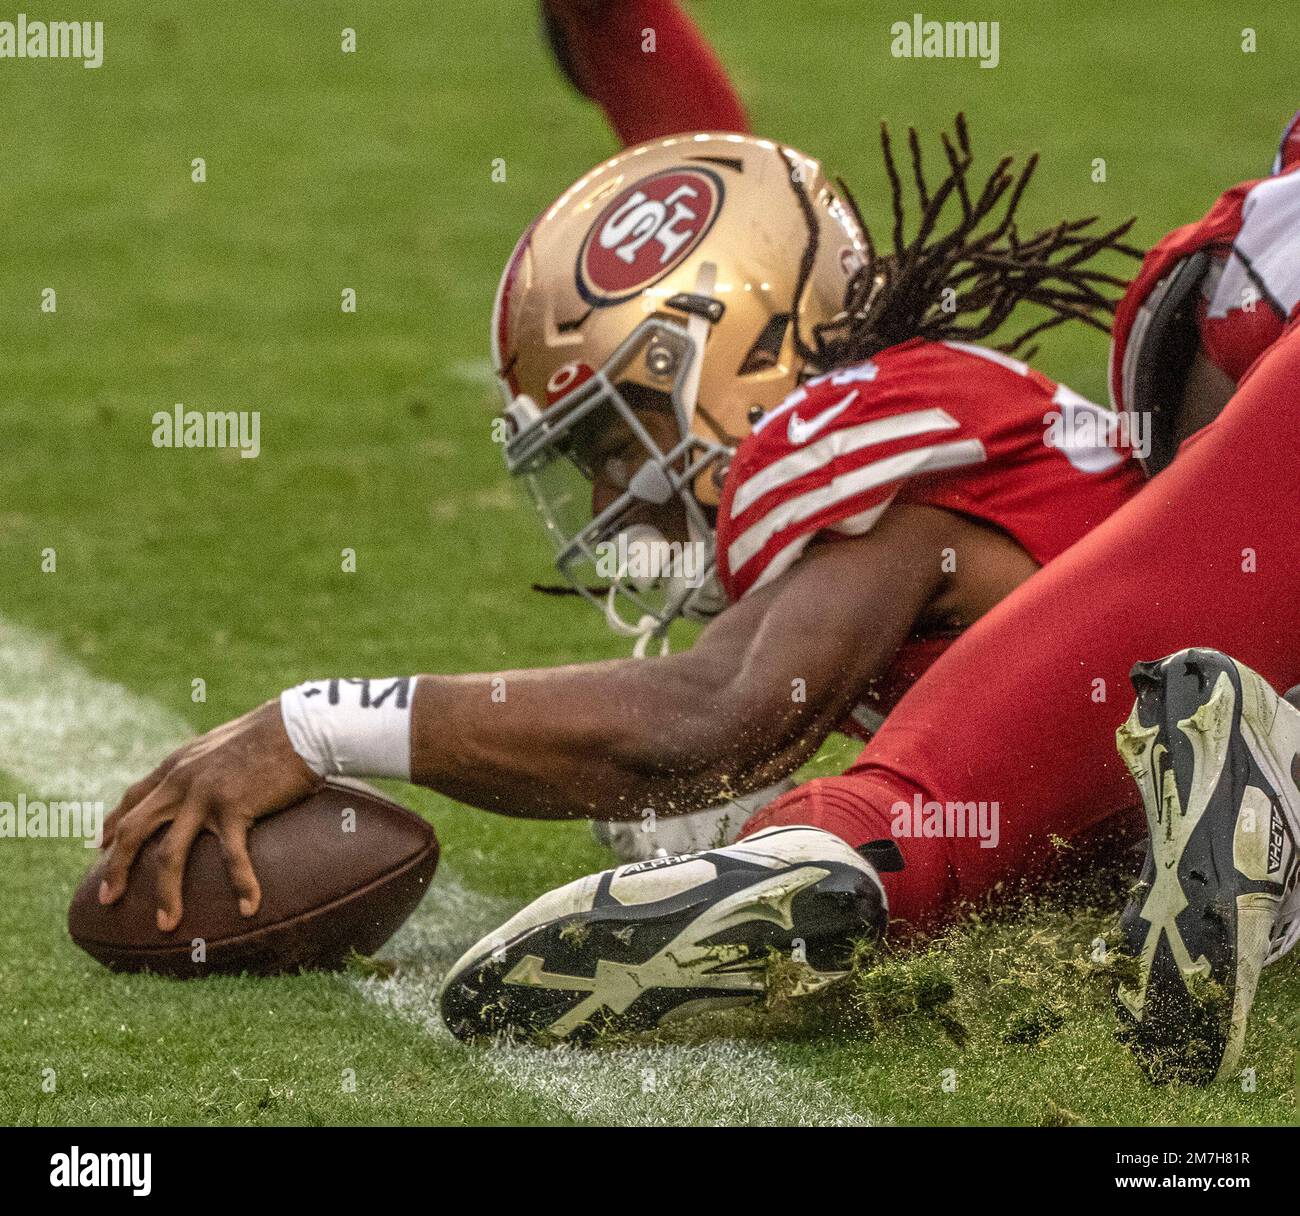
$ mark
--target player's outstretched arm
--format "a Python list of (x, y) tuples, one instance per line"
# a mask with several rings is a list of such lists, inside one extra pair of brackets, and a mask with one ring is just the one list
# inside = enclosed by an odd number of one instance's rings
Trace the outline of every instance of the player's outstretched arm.
[(697, 809), (774, 782), (808, 758), (853, 705), (865, 683), (888, 667), (941, 581), (938, 532), (952, 516), (934, 510), (897, 508), (868, 536), (813, 546), (787, 574), (728, 609), (707, 627), (691, 650), (665, 657), (479, 675), (420, 677), (411, 738), (412, 778), (464, 802), (511, 814), (538, 817), (634, 818), (650, 804), (661, 814)]
[(300, 687), (190, 742), (130, 789), (105, 823), (106, 871), (100, 897), (106, 904), (122, 897), (138, 849), (161, 827), (167, 826), (157, 893), (159, 927), (168, 932), (180, 921), (184, 863), (200, 830), (218, 835), (244, 914), (255, 914), (262, 896), (244, 843), (251, 823), (312, 793), (329, 771), (362, 776), (403, 776), (473, 805), (517, 815), (540, 817), (633, 817), (647, 804), (669, 813), (709, 804), (726, 792), (756, 788), (789, 772), (813, 752), (869, 679), (886, 668), (922, 611), (941, 589), (939, 550), (951, 541), (948, 512), (895, 506), (865, 537), (814, 546), (786, 575), (721, 614), (688, 652), (662, 658), (625, 660), (529, 671), (368, 682), (330, 681)]

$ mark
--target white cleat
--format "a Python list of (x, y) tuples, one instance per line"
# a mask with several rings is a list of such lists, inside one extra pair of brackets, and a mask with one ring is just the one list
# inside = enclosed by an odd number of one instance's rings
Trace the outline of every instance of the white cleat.
[[(774, 827), (722, 849), (640, 862), (585, 877), (544, 895), (469, 950), (450, 971), (439, 996), (442, 1016), (455, 1036), (467, 1040), (505, 1036), (584, 1041), (602, 1029), (641, 1031), (672, 1017), (762, 1000), (765, 993), (769, 950), (790, 956), (797, 950), (813, 972), (813, 989), (844, 975), (855, 940), (880, 936), (887, 922), (886, 897), (874, 865), (837, 837), (814, 827)], [(865, 846), (884, 869), (902, 864), (890, 841)]]
[(1138, 663), (1131, 674), (1138, 697), (1128, 720), (1117, 732), (1118, 748), (1141, 791), (1151, 836), (1140, 880), (1120, 923), (1126, 951), (1139, 963), (1135, 985), (1119, 987), (1116, 1004), (1124, 1036), (1152, 1080), (1203, 1083), (1232, 1076), (1240, 1063), (1248, 1018), (1262, 967), (1287, 952), (1300, 935), (1297, 842), (1300, 838), (1300, 713), (1253, 671), (1214, 649), (1189, 649), (1155, 663)]

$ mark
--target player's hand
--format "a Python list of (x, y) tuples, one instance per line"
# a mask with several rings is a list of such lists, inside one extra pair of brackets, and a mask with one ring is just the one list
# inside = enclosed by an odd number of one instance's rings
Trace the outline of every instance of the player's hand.
[(108, 850), (105, 873), (99, 892), (100, 904), (114, 903), (126, 892), (130, 867), (144, 843), (163, 825), (170, 824), (165, 833), (156, 890), (158, 930), (171, 933), (182, 918), (182, 878), (193, 842), (204, 829), (218, 836), (242, 915), (253, 916), (261, 903), (261, 890), (247, 851), (247, 832), (257, 818), (285, 808), (317, 790), (323, 783), (295, 751), (284, 728), (279, 702), (275, 699), (199, 737), (175, 751), (147, 777), (131, 786), (105, 821), (103, 847)]

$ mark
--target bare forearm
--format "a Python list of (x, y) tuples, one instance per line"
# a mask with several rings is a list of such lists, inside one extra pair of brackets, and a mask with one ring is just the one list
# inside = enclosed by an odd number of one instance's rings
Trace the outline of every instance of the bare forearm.
[(540, 817), (633, 818), (648, 805), (665, 814), (700, 808), (759, 788), (787, 775), (813, 753), (869, 680), (887, 669), (939, 581), (938, 561), (916, 561), (917, 551), (938, 554), (953, 515), (929, 508), (896, 508), (868, 536), (812, 548), (788, 576), (752, 593), (710, 622), (690, 651), (669, 656), (480, 675), (420, 677), (414, 699), (410, 749), (412, 778), (463, 802), (513, 815)]
[(726, 711), (710, 694), (707, 682), (686, 676), (687, 655), (667, 659), (614, 661), (558, 668), (456, 676), (421, 676), (414, 699), (411, 745), (413, 779), (463, 802), (516, 815), (554, 817), (634, 815), (642, 806), (706, 801), (720, 782), (703, 755), (708, 733), (695, 725)]
[[(421, 677), (415, 694), (411, 731), (412, 778), (458, 800), (504, 813), (535, 817), (634, 818), (646, 805), (666, 814), (699, 808), (759, 788), (788, 774), (813, 753), (868, 680), (887, 668), (931, 591), (935, 577), (892, 558), (890, 529), (881, 527), (880, 536), (825, 546), (810, 552), (789, 579), (751, 595), (713, 620), (690, 651), (670, 656), (491, 674)], [(915, 539), (915, 521), (905, 538)]]

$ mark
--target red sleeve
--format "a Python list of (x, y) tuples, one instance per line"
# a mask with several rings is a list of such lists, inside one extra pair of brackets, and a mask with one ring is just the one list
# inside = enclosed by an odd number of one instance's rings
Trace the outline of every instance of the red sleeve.
[(1145, 480), (1116, 429), (1117, 417), (1008, 356), (974, 345), (913, 341), (885, 350), (871, 360), (809, 381), (764, 418), (738, 449), (724, 484), (717, 522), (717, 566), (724, 589), (733, 601), (783, 574), (819, 533), (829, 538), (862, 535), (871, 529), (895, 499), (942, 508), (983, 521), (1012, 537), (1040, 564), (1056, 556), (1127, 500)]
[(718, 571), (728, 594), (734, 601), (788, 569), (818, 532), (857, 536), (870, 530), (907, 479), (985, 460), (984, 445), (938, 402), (910, 397), (897, 378), (880, 376), (889, 359), (882, 357), (811, 380), (765, 417), (739, 449), (728, 474), (718, 510)]
[(1142, 336), (1137, 322), (1143, 306), (1159, 283), (1187, 256), (1203, 249), (1229, 245), (1240, 227), (1242, 205), (1245, 195), (1255, 182), (1237, 184), (1221, 196), (1203, 218), (1171, 231), (1147, 252), (1137, 274), (1118, 304), (1113, 321), (1109, 371), (1111, 404), (1117, 409), (1131, 409), (1131, 369), (1135, 356), (1129, 350)]

